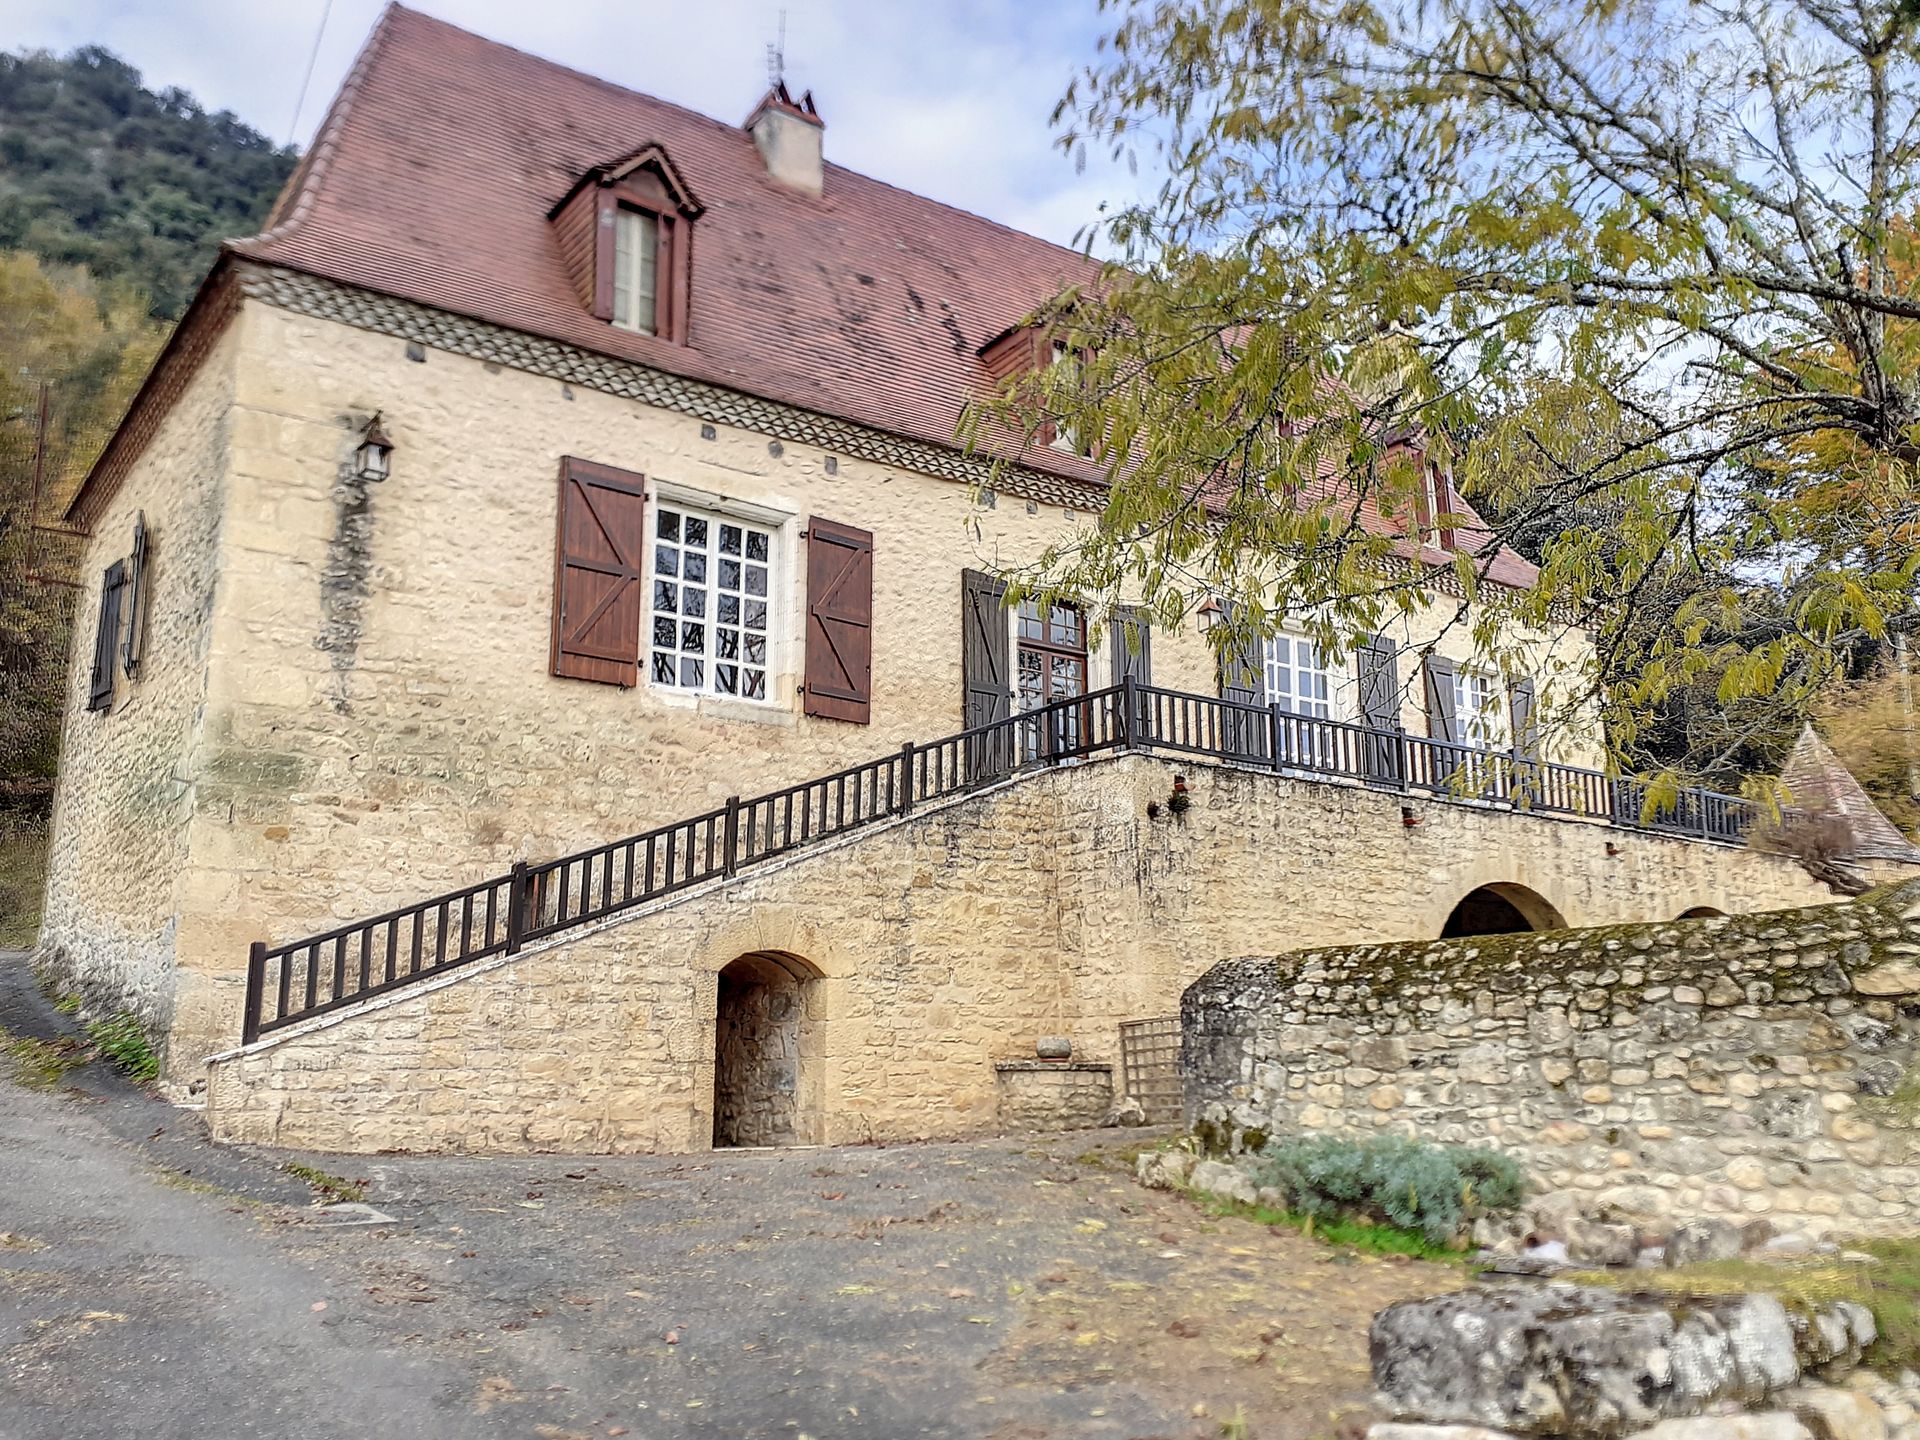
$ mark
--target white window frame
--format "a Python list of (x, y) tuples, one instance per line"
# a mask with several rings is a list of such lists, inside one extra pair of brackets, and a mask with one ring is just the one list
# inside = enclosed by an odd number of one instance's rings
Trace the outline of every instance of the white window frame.
[[(651, 693), (685, 703), (737, 704), (758, 709), (786, 709), (785, 665), (796, 603), (788, 581), (793, 514), (667, 483), (652, 487), (647, 521), (646, 608), (642, 634), (642, 674)], [(740, 524), (768, 534), (766, 656), (764, 693), (758, 697), (715, 689), (715, 663), (714, 647), (713, 626), (717, 611), (718, 525)], [(660, 509), (664, 507), (684, 516), (689, 512), (713, 525), (705, 551), (709, 564), (706, 588), (709, 613), (701, 617), (706, 629), (702, 685), (697, 688), (677, 683), (663, 683), (654, 677), (654, 621), (666, 615), (656, 610), (656, 581), (670, 579), (682, 586), (685, 578), (658, 575)], [(672, 618), (678, 623), (682, 618), (676, 610)]]
[(624, 204), (616, 209), (612, 324), (645, 335), (657, 335), (659, 292), (659, 216)]
[[(1266, 702), (1301, 718), (1340, 722), (1345, 719), (1343, 699), (1349, 678), (1330, 662), (1318, 640), (1298, 630), (1284, 629), (1267, 638), (1262, 645), (1262, 692)], [(1337, 740), (1331, 728), (1308, 726), (1294, 732), (1306, 738), (1298, 759), (1305, 765), (1331, 766), (1337, 757)], [(1300, 677), (1311, 676), (1317, 683), (1307, 688), (1320, 693), (1301, 693)], [(1310, 657), (1310, 664), (1301, 665), (1302, 654)]]
[(1507, 690), (1501, 676), (1489, 670), (1463, 665), (1456, 668), (1453, 678), (1453, 702), (1460, 745), (1488, 753), (1505, 751), (1510, 745)]
[[(1080, 446), (1074, 428), (1064, 422), (1056, 421), (1053, 426), (1053, 435), (1047, 442), (1050, 448), (1085, 457), (1086, 453)], [(1055, 367), (1077, 363), (1071, 349), (1064, 340), (1053, 340), (1049, 367)]]

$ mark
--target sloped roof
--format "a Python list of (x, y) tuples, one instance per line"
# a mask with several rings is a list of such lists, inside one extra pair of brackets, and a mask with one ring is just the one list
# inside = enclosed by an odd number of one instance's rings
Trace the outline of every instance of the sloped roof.
[[(953, 446), (962, 407), (990, 382), (977, 352), (1068, 286), (1097, 279), (1100, 266), (1080, 253), (829, 163), (818, 198), (772, 180), (748, 131), (558, 65), (393, 3), (383, 14), (261, 235), (229, 243), (228, 252), (373, 290), (935, 444)], [(649, 146), (660, 147), (704, 207), (694, 230), (688, 344), (617, 329), (593, 317), (570, 282), (548, 214), (586, 174)], [(1051, 447), (1031, 446), (1019, 458), (1033, 469), (1097, 484), (1104, 476), (1097, 463)], [(1538, 576), (1533, 566), (1504, 547), (1487, 565), (1493, 580), (1525, 587)], [(1365, 502), (1363, 520), (1377, 534), (1397, 531)], [(1485, 530), (1460, 531), (1463, 549), (1485, 545)]]
[(1793, 806), (1816, 814), (1836, 816), (1846, 824), (1851, 836), (1850, 857), (1920, 862), (1920, 849), (1907, 839), (1877, 806), (1856, 779), (1809, 723), (1802, 731), (1783, 767), (1781, 778), (1790, 793)]

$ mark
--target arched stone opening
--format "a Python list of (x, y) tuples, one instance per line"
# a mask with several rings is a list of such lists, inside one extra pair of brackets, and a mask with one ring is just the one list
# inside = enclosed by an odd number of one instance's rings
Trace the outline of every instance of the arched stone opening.
[(740, 956), (719, 971), (715, 1027), (713, 1139), (714, 1147), (775, 1146), (818, 1143), (820, 1127), (817, 1098), (818, 1026), (810, 1004), (821, 972), (808, 961), (786, 952), (762, 951)]
[(1556, 929), (1565, 927), (1567, 923), (1557, 908), (1536, 892), (1523, 885), (1502, 882), (1478, 887), (1462, 898), (1450, 913), (1441, 930), (1441, 939)]
[(1676, 918), (1682, 920), (1725, 917), (1726, 912), (1711, 905), (1698, 905), (1689, 908), (1680, 913)]

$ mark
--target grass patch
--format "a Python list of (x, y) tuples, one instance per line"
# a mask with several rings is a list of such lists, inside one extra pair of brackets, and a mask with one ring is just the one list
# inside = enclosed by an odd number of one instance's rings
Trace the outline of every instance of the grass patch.
[(22, 826), (0, 825), (0, 948), (29, 949), (36, 944), (40, 927), (47, 859), (48, 835), (44, 825)]
[(157, 1078), (159, 1063), (137, 1018), (129, 1012), (123, 1011), (111, 1017), (89, 1022), (84, 1029), (95, 1051), (109, 1060), (129, 1078), (137, 1083), (147, 1083)]
[(220, 1186), (193, 1176), (186, 1172), (170, 1166), (153, 1165), (150, 1172), (155, 1182), (168, 1188), (192, 1194), (209, 1195), (223, 1193)]
[(1219, 1217), (1240, 1218), (1271, 1227), (1286, 1227), (1340, 1249), (1365, 1254), (1398, 1256), (1459, 1266), (1469, 1263), (1466, 1251), (1434, 1242), (1422, 1232), (1389, 1224), (1342, 1218), (1326, 1219), (1253, 1205), (1190, 1189), (1186, 1194), (1207, 1213)]
[(1716, 1294), (1759, 1290), (1777, 1294), (1786, 1304), (1806, 1306), (1847, 1299), (1863, 1304), (1874, 1314), (1880, 1337), (1866, 1358), (1874, 1367), (1890, 1371), (1920, 1368), (1920, 1236), (1896, 1239), (1864, 1239), (1844, 1242), (1844, 1248), (1872, 1258), (1861, 1262), (1830, 1256), (1803, 1262), (1771, 1264), (1740, 1260), (1704, 1263), (1668, 1271), (1596, 1272), (1571, 1277), (1584, 1282), (1640, 1291)]
[(327, 1203), (356, 1202), (364, 1201), (366, 1193), (364, 1183), (333, 1175), (316, 1167), (297, 1162), (287, 1162), (281, 1166), (283, 1172), (304, 1181)]
[(68, 1072), (85, 1063), (90, 1057), (85, 1047), (72, 1039), (49, 1040), (14, 1037), (0, 1029), (0, 1053), (4, 1053), (10, 1063), (15, 1082), (28, 1089), (47, 1091), (58, 1089), (64, 1082)]

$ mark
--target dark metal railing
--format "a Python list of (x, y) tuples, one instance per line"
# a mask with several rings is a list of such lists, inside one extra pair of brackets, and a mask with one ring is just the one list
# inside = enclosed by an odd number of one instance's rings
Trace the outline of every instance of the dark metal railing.
[(1020, 773), (1114, 750), (1161, 751), (1453, 800), (1568, 816), (1708, 840), (1739, 842), (1756, 819), (1751, 801), (1700, 789), (1680, 791), (1672, 808), (1644, 819), (1646, 786), (1586, 769), (1549, 763), (1520, 752), (1491, 750), (1140, 684), (1131, 680), (919, 745), (911, 742), (882, 757), (606, 844), (537, 864), (519, 863), (502, 876), (279, 946), (256, 942), (249, 953), (244, 1040), (492, 955), (516, 953), (524, 944), (664, 896)]

